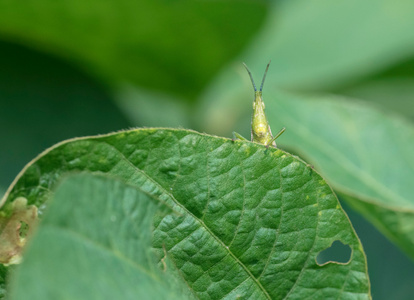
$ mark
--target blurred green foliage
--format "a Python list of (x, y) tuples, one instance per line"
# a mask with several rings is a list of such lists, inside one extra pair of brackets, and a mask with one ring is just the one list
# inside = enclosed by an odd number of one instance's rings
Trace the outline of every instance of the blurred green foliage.
[[(271, 91), (281, 88), (309, 93), (314, 92), (355, 97), (383, 108), (388, 113), (396, 113), (410, 119), (411, 132), (414, 112), (414, 2), (384, 0), (352, 1), (282, 1), (273, 3), (252, 1), (102, 1), (0, 0), (0, 141), (2, 145), (0, 159), (0, 184), (6, 187), (24, 165), (46, 147), (70, 137), (104, 133), (132, 126), (184, 126), (214, 134), (230, 136), (232, 129), (248, 136), (252, 91), (241, 62), (245, 61), (256, 75), (260, 76), (267, 62), (273, 59), (265, 87), (265, 101), (275, 101)], [(366, 251), (374, 299), (409, 299), (414, 292), (411, 282), (414, 275), (414, 264), (363, 219), (352, 211), (348, 210)], [(290, 150), (302, 154), (300, 144)], [(387, 162), (379, 159), (378, 165), (386, 166)], [(294, 123), (284, 135), (295, 130)], [(278, 143), (283, 148), (283, 135)], [(342, 138), (333, 134), (332, 139)]]
[(31, 46), (69, 58), (87, 72), (102, 78), (111, 84), (126, 81), (148, 88), (188, 96), (195, 96), (208, 82), (217, 70), (238, 53), (258, 28), (266, 13), (265, 4), (252, 1), (132, 1), (128, 0), (110, 1), (91, 0), (87, 1), (75, 0), (66, 0), (58, 2), (52, 0), (32, 1), (17, 2), (5, 1), (0, 2), (0, 31), (8, 39), (30, 42)]
[(27, 162), (34, 158), (37, 154), (53, 144), (72, 137), (104, 133), (126, 127), (130, 125), (113, 102), (108, 89), (101, 83), (75, 68), (69, 63), (58, 58), (31, 50), (27, 48), (0, 41), (0, 136), (2, 148), (2, 155), (0, 155), (0, 181), (6, 187)]

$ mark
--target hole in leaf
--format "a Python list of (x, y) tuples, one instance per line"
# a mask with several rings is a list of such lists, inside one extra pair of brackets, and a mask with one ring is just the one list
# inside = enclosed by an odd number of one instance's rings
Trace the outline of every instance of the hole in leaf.
[(348, 245), (344, 245), (341, 241), (337, 240), (335, 241), (334, 241), (330, 247), (320, 252), (317, 257), (316, 260), (319, 265), (322, 265), (328, 263), (339, 263), (344, 264), (349, 263), (350, 259), (351, 259), (352, 251), (351, 247)]

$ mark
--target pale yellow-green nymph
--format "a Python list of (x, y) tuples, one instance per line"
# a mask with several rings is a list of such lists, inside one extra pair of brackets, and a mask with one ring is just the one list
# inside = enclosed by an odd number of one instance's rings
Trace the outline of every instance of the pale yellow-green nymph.
[[(272, 133), (265, 114), (265, 105), (262, 98), (262, 91), (267, 72), (270, 64), (270, 61), (266, 68), (262, 81), (261, 85), (258, 91), (255, 84), (251, 73), (247, 66), (243, 63), (249, 75), (254, 89), (255, 95), (253, 103), (253, 110), (251, 126), (251, 141), (259, 143), (264, 145), (268, 147), (270, 146), (277, 147), (275, 140), (285, 131), (285, 128), (282, 128), (277, 135), (273, 137)], [(235, 137), (245, 140), (240, 134), (234, 132)]]

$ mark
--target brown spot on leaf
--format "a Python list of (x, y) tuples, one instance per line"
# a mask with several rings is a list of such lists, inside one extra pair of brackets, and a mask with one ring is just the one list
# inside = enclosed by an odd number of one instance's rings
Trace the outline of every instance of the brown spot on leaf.
[[(37, 207), (33, 205), (27, 207), (27, 198), (19, 197), (9, 204), (5, 206), (0, 214), (0, 263), (7, 264), (15, 264), (20, 262), (21, 258), (21, 254), (27, 238), (27, 236), (30, 236), (37, 221)], [(23, 224), (24, 228), (21, 228)]]

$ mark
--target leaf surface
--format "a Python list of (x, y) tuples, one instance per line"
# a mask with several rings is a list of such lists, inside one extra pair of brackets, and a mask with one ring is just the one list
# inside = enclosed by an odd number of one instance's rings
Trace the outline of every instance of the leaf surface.
[[(360, 243), (350, 223), (329, 186), (311, 166), (284, 151), (248, 142), (237, 142), (184, 130), (154, 129), (139, 129), (95, 137), (70, 140), (59, 144), (43, 153), (24, 169), (8, 192), (8, 202), (19, 196), (27, 197), (30, 204), (37, 204), (41, 212), (46, 200), (50, 197), (58, 179), (67, 172), (81, 171), (109, 175), (120, 179), (170, 207), (175, 212), (154, 218), (153, 246), (162, 258), (166, 250), (174, 265), (193, 293), (200, 299), (215, 299), (243, 297), (258, 299), (321, 299), (328, 298), (353, 299), (369, 299), (369, 282), (366, 271), (366, 260)], [(316, 256), (337, 240), (350, 247), (352, 252), (349, 262), (342, 264), (333, 262), (322, 265), (317, 264)]]

